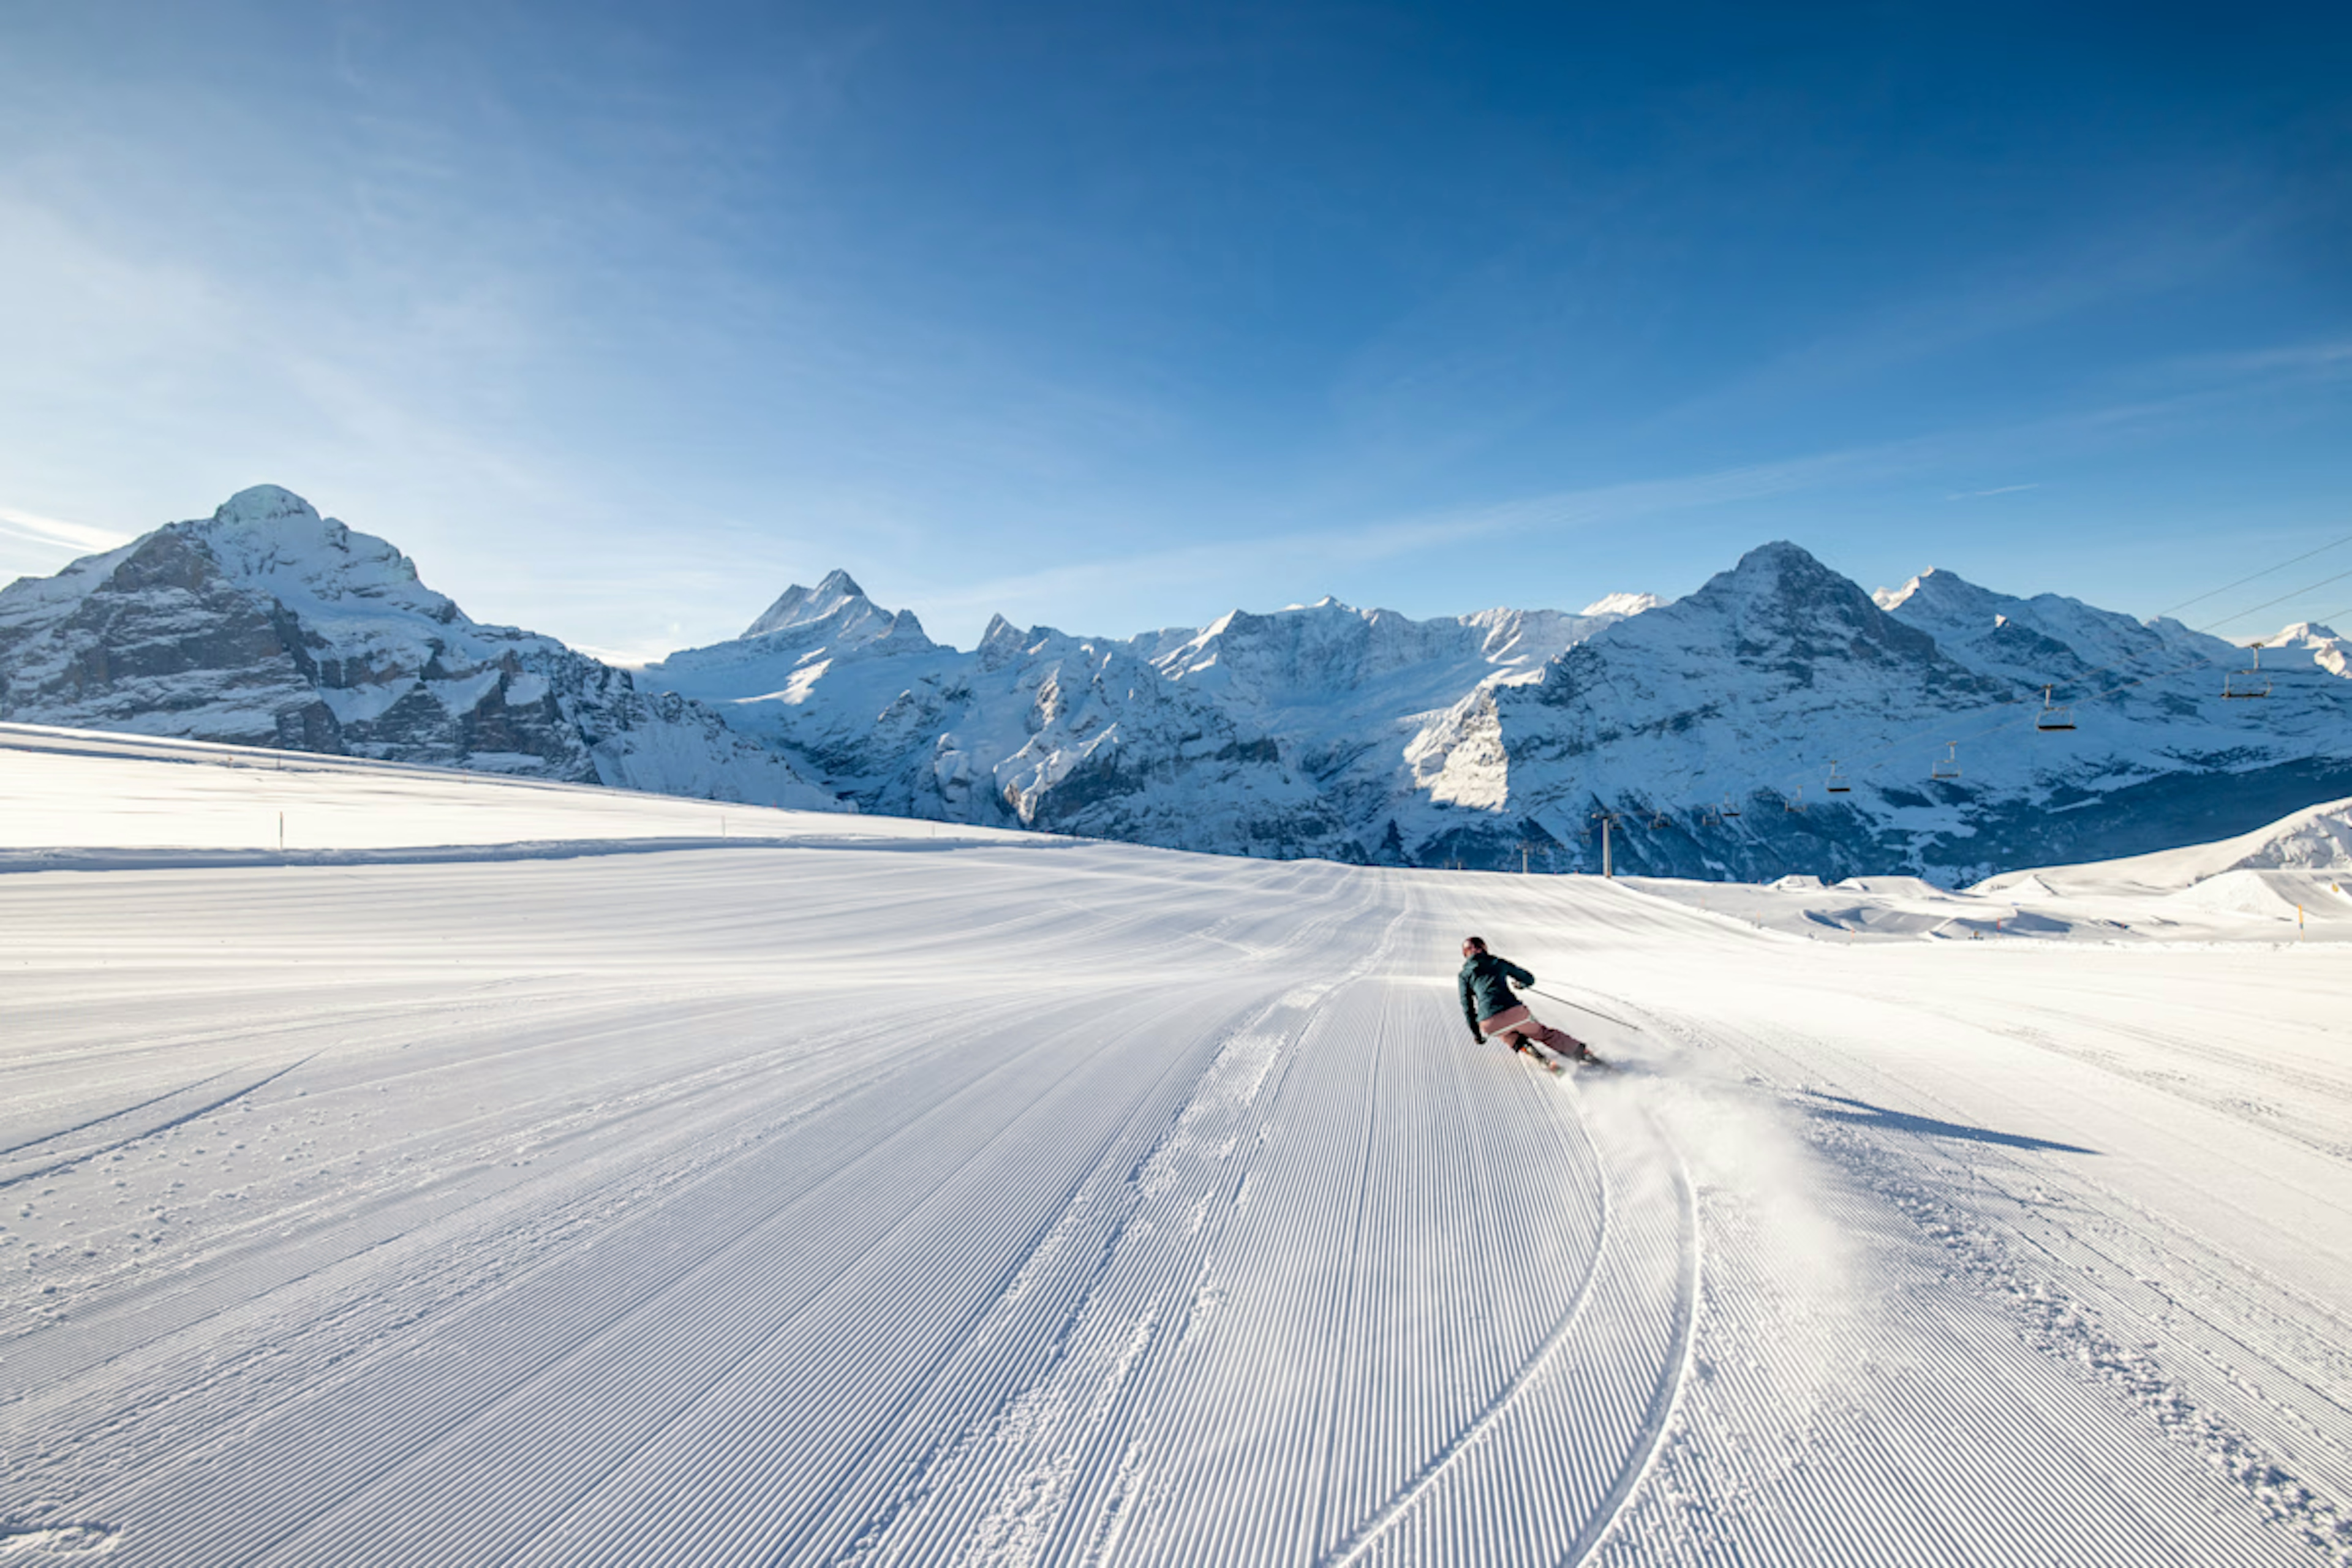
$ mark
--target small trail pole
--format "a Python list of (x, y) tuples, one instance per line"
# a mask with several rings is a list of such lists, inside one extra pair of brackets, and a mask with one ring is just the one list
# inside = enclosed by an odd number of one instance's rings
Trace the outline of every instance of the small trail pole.
[(284, 814), (281, 810), (278, 815), (278, 847), (282, 853), (284, 847)]
[(1522, 876), (1527, 875), (1528, 871), (1528, 846), (1524, 841), (1521, 846), (1522, 866)]

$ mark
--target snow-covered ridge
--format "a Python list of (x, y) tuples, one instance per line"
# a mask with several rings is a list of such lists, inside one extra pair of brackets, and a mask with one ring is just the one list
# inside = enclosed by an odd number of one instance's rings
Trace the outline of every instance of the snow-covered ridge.
[(1168, 628), (1123, 639), (1085, 637), (995, 617), (971, 653), (930, 642), (910, 614), (879, 609), (845, 573), (833, 572), (814, 589), (794, 584), (744, 637), (670, 656), (641, 671), (645, 682), (722, 705), (738, 726), (805, 763), (866, 808), (952, 820), (1041, 827), (1190, 848), (1280, 856), (1369, 857), (1349, 816), (1350, 801), (1374, 801), (1390, 790), (1401, 759), (1381, 742), (1400, 725), (1493, 685), (1535, 679), (1548, 659), (1631, 612), (1583, 614), (1503, 608), (1425, 621), (1328, 599), (1269, 614), (1233, 610), (1201, 628)]
[(912, 613), (884, 607), (845, 572), (786, 590), (732, 640), (673, 654), (630, 677), (529, 633), (471, 623), (386, 542), (351, 531), (282, 489), (257, 486), (215, 513), (0, 593), (0, 717), (407, 758), (740, 799), (846, 800), (866, 810), (1255, 856), (1550, 870), (1600, 868), (1604, 818), (1617, 869), (1687, 877), (1912, 875), (1958, 886), (2019, 866), (2113, 858), (2221, 837), (2352, 791), (2352, 693), (2343, 641), (2326, 627), (2291, 627), (2264, 650), (2273, 694), (2246, 702), (2223, 694), (2246, 651), (2170, 621), (2142, 622), (2058, 595), (2009, 596), (1938, 569), (1873, 595), (1786, 541), (1761, 546), (1680, 601), (1612, 594), (1579, 613), (1504, 607), (1425, 620), (1330, 600), (1116, 638), (994, 620), (972, 650), (934, 643)]
[[(2352, 764), (2338, 739), (2347, 697), (2315, 636), (2300, 682), (2268, 707), (2218, 700), (2221, 674), (2246, 662), (2233, 646), (2164, 620), (2144, 623), (2054, 595), (2018, 599), (1932, 569), (1895, 593), (1866, 594), (1793, 544), (1765, 545), (1681, 602), (1614, 595), (1580, 616), (1508, 608), (1425, 621), (1328, 600), (1107, 641), (995, 620), (971, 655), (934, 645), (839, 574), (785, 595), (790, 627), (672, 657), (646, 678), (714, 701), (870, 808), (978, 822), (1012, 822), (1186, 847), (1428, 864), (1596, 868), (1595, 812), (1625, 818), (1612, 852), (1619, 867), (1693, 876), (1911, 872), (1957, 883), (2051, 854), (2175, 844), (2352, 789)], [(2034, 724), (2047, 688), (2083, 714), (2064, 741)], [(1950, 736), (1971, 737), (1958, 778), (1937, 779), (1929, 765)]]
[(1630, 616), (1664, 605), (1666, 601), (1654, 595), (1637, 592), (1618, 592), (1607, 595), (1589, 605), (1580, 613), (1586, 616)]

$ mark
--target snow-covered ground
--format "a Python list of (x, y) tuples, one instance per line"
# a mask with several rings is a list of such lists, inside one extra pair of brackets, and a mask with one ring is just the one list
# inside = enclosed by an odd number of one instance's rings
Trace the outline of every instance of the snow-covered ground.
[[(2215, 897), (2169, 929), (2152, 911), (2249, 867), (2173, 886), (2160, 869), (1952, 896), (1911, 884), (1789, 890), (1287, 865), (231, 752), (16, 730), (0, 744), (0, 1558), (143, 1563), (2300, 1563), (2352, 1562), (2352, 987), (2342, 908), (2303, 926)], [(1538, 1011), (1591, 1039), (1627, 1070), (1556, 1080), (1465, 1035), (1451, 977), (1469, 930), (1538, 973)], [(1979, 941), (1942, 917), (1815, 919), (1956, 899), (2006, 911)]]
[(1042, 843), (1035, 836), (903, 819), (775, 809), (620, 790), (173, 739), (0, 723), (1, 870), (240, 863), (303, 864), (399, 858), (411, 860), (593, 853), (711, 841)]

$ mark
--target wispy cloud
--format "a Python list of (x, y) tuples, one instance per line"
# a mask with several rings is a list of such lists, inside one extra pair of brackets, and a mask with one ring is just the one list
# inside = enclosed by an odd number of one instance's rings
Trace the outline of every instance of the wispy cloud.
[(2208, 213), (2217, 195), (2209, 190), (2160, 221), (2123, 231), (2099, 223), (1993, 264), (1962, 268), (1876, 305), (1859, 307), (1820, 334), (1659, 416), (1658, 426), (1687, 426), (1867, 386), (1942, 356), (2038, 331), (2078, 315), (2155, 297), (2221, 272), (2259, 241), (2260, 222), (2224, 219)]
[(86, 554), (107, 551), (128, 542), (131, 536), (119, 531), (49, 517), (13, 508), (0, 507), (0, 531), (45, 547), (66, 547)]
[[(1657, 517), (1815, 492), (1915, 482), (1922, 476), (1964, 464), (1979, 469), (1997, 461), (2021, 466), (2129, 431), (2143, 437), (2207, 413), (2217, 404), (2245, 396), (2269, 376), (2289, 376), (2308, 366), (2309, 355), (2282, 355), (2273, 363), (2242, 367), (2234, 382), (2160, 397), (2082, 408), (2001, 425), (1950, 427), (1903, 438), (1690, 474), (1551, 491), (1481, 505), (1351, 524), (1228, 538), (1168, 550), (1069, 563), (1045, 571), (989, 579), (920, 596), (925, 614), (977, 615), (1013, 604), (1101, 600), (1144, 580), (1161, 587), (1199, 585), (1211, 594), (1236, 581), (1284, 583), (1288, 591), (1313, 590), (1335, 560), (1354, 563), (1409, 557), (1475, 540), (1529, 539), (1567, 531), (1622, 528)], [(1947, 500), (1965, 500), (2041, 489), (2044, 480), (1947, 494)]]
[(1136, 555), (1075, 563), (1042, 572), (996, 578), (923, 597), (923, 608), (933, 615), (977, 614), (1011, 603), (1096, 598), (1145, 578), (1161, 586), (1197, 584), (1211, 590), (1239, 579), (1295, 583), (1302, 572), (1322, 570), (1336, 557), (1354, 563), (1391, 559), (1479, 540), (1623, 524), (1652, 516), (1782, 495), (1888, 472), (1905, 461), (1902, 447), (1892, 446), (1817, 455), (1676, 477), (1555, 491), (1486, 505), (1435, 511), (1358, 525), (1302, 530), (1244, 540), (1227, 539)]
[(2193, 380), (2210, 380), (2238, 376), (2292, 378), (2305, 375), (2330, 375), (2352, 373), (2352, 340), (2330, 339), (2242, 353), (2195, 356), (2170, 361), (2168, 367), (2172, 374)]

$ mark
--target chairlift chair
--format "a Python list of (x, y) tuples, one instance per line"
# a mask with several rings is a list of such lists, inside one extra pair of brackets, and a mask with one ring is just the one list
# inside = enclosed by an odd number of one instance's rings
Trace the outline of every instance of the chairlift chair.
[(1798, 814), (1804, 814), (1805, 808), (1801, 800), (1802, 786), (1799, 785), (1790, 795), (1783, 796), (1784, 811)]
[(1741, 815), (1738, 803), (1727, 793), (1724, 801), (1718, 810), (1719, 817), (1725, 820), (1735, 819)]
[(1935, 761), (1931, 768), (1931, 778), (1937, 780), (1956, 780), (1961, 776), (1961, 770), (1957, 761), (1957, 742), (1948, 742), (1948, 758)]
[(1825, 788), (1828, 794), (1852, 793), (1851, 779), (1839, 772), (1839, 763), (1832, 760), (1829, 765), (1828, 774)]
[(2045, 707), (2036, 717), (2035, 725), (2038, 731), (2074, 731), (2076, 727), (2073, 718), (2071, 706), (2053, 705), (2053, 687), (2045, 685)]
[(2260, 657), (2263, 644), (2253, 644), (2253, 663), (2251, 668), (2225, 676), (2224, 689), (2221, 694), (2224, 699), (2240, 700), (2267, 698), (2272, 692), (2271, 678), (2261, 668)]

